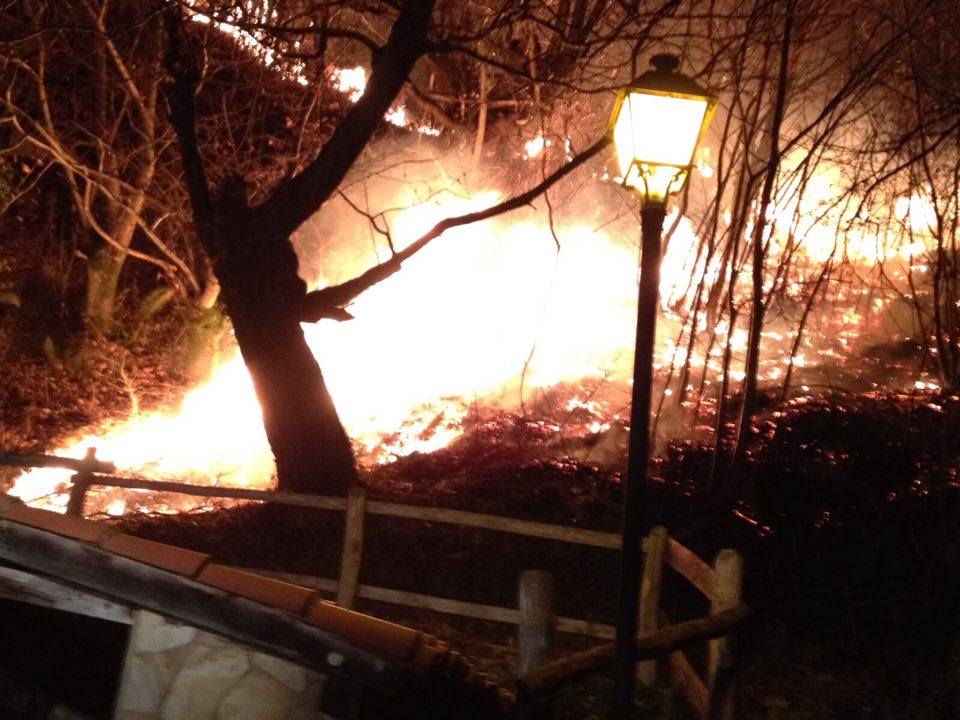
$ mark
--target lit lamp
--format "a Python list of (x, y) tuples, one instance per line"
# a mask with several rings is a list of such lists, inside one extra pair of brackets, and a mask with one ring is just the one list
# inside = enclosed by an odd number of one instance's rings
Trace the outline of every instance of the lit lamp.
[(668, 197), (683, 188), (688, 177), (698, 140), (709, 122), (716, 101), (715, 97), (691, 79), (677, 72), (679, 61), (674, 55), (657, 55), (652, 58), (653, 69), (640, 76), (620, 93), (611, 120), (611, 129), (624, 186), (642, 192), (644, 199), (641, 211), (642, 244), (628, 467), (622, 522), (622, 544), (616, 650), (614, 718), (626, 720), (630, 717), (635, 686), (637, 621), (644, 524), (643, 516), (649, 454), (650, 412), (662, 231)]
[(708, 124), (716, 101), (715, 97), (688, 77), (676, 72), (680, 62), (674, 55), (656, 55), (651, 60), (654, 69), (643, 74), (620, 93), (611, 120), (615, 147), (624, 185), (642, 191), (646, 202), (664, 203), (669, 195), (682, 189), (687, 179), (698, 140)]

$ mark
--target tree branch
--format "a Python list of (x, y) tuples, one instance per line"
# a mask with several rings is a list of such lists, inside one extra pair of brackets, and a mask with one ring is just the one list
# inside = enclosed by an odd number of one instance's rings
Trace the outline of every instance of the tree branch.
[(492, 218), (527, 205), (562, 179), (594, 157), (610, 144), (611, 138), (609, 132), (582, 153), (560, 167), (531, 189), (497, 204), (478, 211), (444, 219), (407, 247), (393, 255), (390, 259), (371, 268), (355, 278), (340, 284), (311, 292), (305, 296), (301, 307), (300, 318), (302, 322), (315, 322), (323, 318), (343, 320), (351, 318), (342, 308), (366, 290), (390, 276), (400, 269), (402, 262), (410, 258), (448, 230)]
[(583, 152), (555, 171), (531, 189), (491, 207), (478, 211), (445, 219), (437, 224), (429, 231), (397, 254), (399, 261), (405, 261), (421, 250), (430, 242), (452, 228), (488, 219), (527, 205), (566, 176), (604, 150), (612, 140), (608, 133)]
[(280, 183), (258, 210), (265, 225), (278, 234), (289, 235), (319, 209), (333, 194), (364, 149), (387, 111), (406, 82), (415, 64), (428, 46), (427, 33), (435, 0), (406, 0), (385, 45), (374, 59), (373, 70), (364, 94), (340, 123), (315, 160), (295, 176)]
[(182, 17), (178, 9), (173, 8), (168, 11), (166, 18), (168, 45), (163, 64), (174, 81), (168, 84), (167, 98), (169, 118), (178, 140), (195, 226), (201, 241), (210, 253), (216, 248), (216, 237), (213, 231), (214, 210), (212, 198), (197, 140), (196, 125), (196, 94), (202, 78), (202, 72), (197, 61), (187, 48), (182, 26)]

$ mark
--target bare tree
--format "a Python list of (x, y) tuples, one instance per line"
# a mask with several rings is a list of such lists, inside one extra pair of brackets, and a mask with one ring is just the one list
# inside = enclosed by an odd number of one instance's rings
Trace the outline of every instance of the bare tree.
[(905, 44), (905, 61), (891, 73), (897, 81), (887, 85), (881, 100), (891, 111), (886, 117), (873, 123), (876, 153), (882, 159), (863, 202), (885, 205), (887, 211), (881, 217), (892, 244), (907, 248), (906, 267), (881, 274), (881, 280), (914, 310), (916, 341), (923, 350), (923, 367), (931, 368), (943, 386), (953, 390), (960, 388), (960, 256), (957, 249), (960, 236), (960, 83), (954, 74), (946, 71), (958, 61), (957, 41), (960, 29), (952, 9), (939, 2), (931, 2), (927, 13), (915, 20), (918, 32), (912, 33)]
[[(5, 49), (2, 58), (5, 81), (3, 108), (16, 134), (10, 152), (22, 152), (25, 143), (34, 154), (56, 165), (65, 179), (80, 221), (96, 238), (88, 255), (85, 315), (98, 330), (109, 330), (112, 326), (119, 276), (126, 260), (131, 257), (155, 266), (176, 286), (195, 291), (200, 288), (192, 268), (156, 233), (156, 224), (169, 214), (168, 208), (151, 190), (163, 148), (173, 140), (159, 106), (163, 30), (156, 3), (109, 2), (105, 0), (77, 0), (60, 4), (21, 2), (5, 16), (2, 27)], [(138, 232), (152, 244), (152, 253), (130, 247)]]

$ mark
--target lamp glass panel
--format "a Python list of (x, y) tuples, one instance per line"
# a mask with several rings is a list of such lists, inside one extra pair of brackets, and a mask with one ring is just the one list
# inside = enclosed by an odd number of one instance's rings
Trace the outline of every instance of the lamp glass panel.
[(707, 99), (668, 96), (631, 92), (625, 98), (614, 127), (614, 140), (622, 175), (628, 173), (634, 161), (679, 167), (686, 167), (691, 163), (694, 150), (708, 105)]

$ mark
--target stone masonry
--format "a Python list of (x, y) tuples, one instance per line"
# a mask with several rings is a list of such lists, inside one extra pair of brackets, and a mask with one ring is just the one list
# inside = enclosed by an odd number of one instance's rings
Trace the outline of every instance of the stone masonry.
[(324, 679), (322, 675), (285, 660), (276, 658), (190, 626), (179, 624), (149, 611), (138, 610), (133, 612), (133, 623), (115, 710), (115, 720), (329, 720), (318, 708)]

